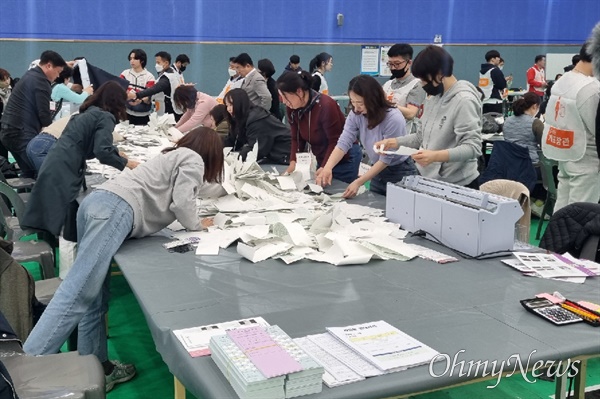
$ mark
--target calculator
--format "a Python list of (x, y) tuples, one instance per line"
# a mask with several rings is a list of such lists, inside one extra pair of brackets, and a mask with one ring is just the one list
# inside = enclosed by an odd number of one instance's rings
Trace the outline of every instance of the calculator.
[(535, 314), (556, 325), (564, 325), (584, 321), (581, 317), (574, 313), (568, 310), (563, 308), (559, 305), (553, 303), (549, 300), (544, 298), (533, 298), (520, 301), (523, 307), (527, 310)]

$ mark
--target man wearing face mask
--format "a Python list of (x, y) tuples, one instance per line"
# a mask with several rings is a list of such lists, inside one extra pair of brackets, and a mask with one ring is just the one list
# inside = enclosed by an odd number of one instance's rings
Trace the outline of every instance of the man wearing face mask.
[(420, 174), (426, 177), (472, 188), (478, 188), (478, 178), (477, 159), (481, 154), (481, 104), (480, 95), (470, 82), (456, 79), (453, 74), (453, 60), (449, 53), (441, 47), (430, 45), (420, 52), (413, 61), (412, 70), (413, 74), (422, 81), (423, 88), (428, 95), (423, 105), (423, 112), (416, 134), (379, 141), (374, 145), (378, 148), (383, 145), (384, 150), (393, 149), (403, 146), (419, 149), (412, 157), (416, 163)]
[(189, 64), (191, 63), (189, 57), (185, 54), (179, 54), (176, 58), (175, 63), (171, 66), (174, 71), (178, 74), (180, 79), (180, 83), (183, 84), (185, 83), (183, 75), (183, 73), (186, 69)]
[(219, 104), (223, 104), (223, 100), (226, 93), (231, 90), (237, 88), (241, 88), (243, 81), (243, 77), (236, 70), (234, 61), (236, 57), (229, 57), (229, 63), (228, 70), (229, 78), (226, 83), (226, 84), (216, 100)]
[(426, 94), (421, 85), (419, 79), (412, 75), (411, 70), (413, 52), (413, 48), (408, 43), (394, 44), (388, 51), (388, 60), (387, 65), (390, 70), (392, 75), (392, 79), (383, 84), (383, 88), (388, 100), (396, 106), (402, 113), (406, 121), (407, 133), (414, 133), (416, 130), (415, 118), (418, 118), (419, 111), (425, 99)]
[(172, 98), (176, 88), (181, 84), (179, 76), (170, 66), (171, 62), (171, 55), (166, 52), (162, 51), (155, 54), (155, 68), (158, 74), (158, 77), (155, 85), (147, 89), (136, 92), (131, 91), (127, 93), (129, 102), (133, 105), (138, 104), (144, 98), (154, 96), (155, 106), (155, 111), (160, 115), (167, 113), (181, 115), (183, 112), (175, 107), (172, 101)]
[(486, 63), (482, 64), (479, 75), (479, 87), (484, 92), (483, 107), (483, 113), (495, 112), (499, 113), (503, 113), (503, 101), (507, 87), (507, 81), (499, 67), (501, 59), (500, 54), (497, 50), (490, 50), (485, 54)]

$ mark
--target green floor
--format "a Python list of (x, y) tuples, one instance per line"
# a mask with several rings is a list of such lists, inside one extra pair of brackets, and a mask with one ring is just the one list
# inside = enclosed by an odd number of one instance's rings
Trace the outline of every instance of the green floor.
[[(111, 282), (112, 295), (109, 316), (109, 351), (111, 359), (118, 359), (122, 361), (135, 363), (139, 374), (130, 382), (116, 386), (114, 390), (107, 395), (108, 399), (167, 399), (173, 397), (173, 378), (157, 351), (140, 308), (127, 283), (123, 276), (114, 276)], [(554, 392), (554, 383), (539, 380), (533, 384), (526, 383), (519, 375), (504, 379), (495, 389), (487, 389), (488, 381), (411, 397), (414, 399), (464, 399), (476, 398), (495, 399), (518, 398), (528, 399), (549, 398)], [(592, 359), (589, 364), (587, 380), (587, 386), (600, 385), (600, 359)], [(532, 220), (532, 244), (537, 226), (537, 218)], [(35, 267), (27, 266), (35, 274), (39, 274)], [(187, 398), (192, 399), (196, 397), (188, 393)], [(401, 378), (400, 372), (397, 378)]]

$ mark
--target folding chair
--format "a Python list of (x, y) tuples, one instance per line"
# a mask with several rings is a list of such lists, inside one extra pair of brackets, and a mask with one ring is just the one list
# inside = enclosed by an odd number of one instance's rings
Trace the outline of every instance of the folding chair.
[(539, 240), (543, 223), (546, 215), (551, 216), (553, 215), (554, 208), (557, 198), (557, 190), (554, 178), (553, 168), (558, 165), (558, 161), (551, 160), (545, 157), (542, 151), (538, 150), (539, 161), (543, 187), (547, 192), (547, 196), (541, 213), (535, 240)]
[(19, 241), (19, 239), (25, 236), (36, 233), (35, 231), (31, 231), (21, 228), (19, 220), (23, 216), (25, 205), (17, 192), (5, 183), (0, 182), (0, 193), (4, 195), (8, 200), (13, 209), (16, 216), (12, 216), (12, 213), (4, 201), (0, 201), (0, 226), (6, 236), (14, 245), (13, 256), (17, 262), (21, 263), (28, 262), (35, 262), (39, 264), (41, 268), (42, 275), (44, 279), (55, 277), (55, 272), (54, 251), (51, 245), (43, 241)]

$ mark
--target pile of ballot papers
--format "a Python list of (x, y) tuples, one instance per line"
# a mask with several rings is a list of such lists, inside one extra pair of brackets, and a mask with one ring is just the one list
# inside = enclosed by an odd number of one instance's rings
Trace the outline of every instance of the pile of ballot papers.
[(212, 337), (210, 341), (211, 357), (228, 380), (239, 397), (243, 399), (280, 399), (291, 398), (321, 392), (324, 368), (305, 352), (282, 330), (277, 326), (257, 326), (248, 328), (229, 330), (226, 334)]

